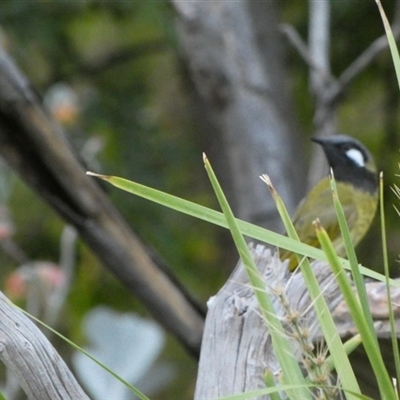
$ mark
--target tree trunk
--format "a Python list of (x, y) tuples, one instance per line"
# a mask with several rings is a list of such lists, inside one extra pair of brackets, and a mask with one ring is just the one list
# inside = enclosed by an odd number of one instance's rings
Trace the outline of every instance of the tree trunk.
[(196, 1), (186, 2), (171, 0), (178, 14), (177, 24), (182, 55), (205, 113), (203, 115), (208, 121), (208, 126), (218, 137), (217, 141), (220, 145), (210, 156), (211, 161), (216, 167), (217, 175), (228, 176), (232, 186), (226, 190), (238, 217), (276, 231), (282, 228), (274, 203), (259, 180), (261, 174), (267, 173), (284, 199), (289, 210), (293, 210), (303, 194), (303, 184), (305, 179), (303, 153), (300, 138), (287, 89), (288, 76), (286, 72), (279, 28), (278, 8), (276, 1), (262, 2), (240, 1)]

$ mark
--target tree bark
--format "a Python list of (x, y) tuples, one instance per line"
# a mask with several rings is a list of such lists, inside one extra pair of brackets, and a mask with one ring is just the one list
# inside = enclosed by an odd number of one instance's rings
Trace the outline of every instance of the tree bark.
[(294, 209), (303, 194), (304, 175), (302, 146), (287, 88), (288, 77), (286, 72), (279, 28), (278, 7), (275, 1), (262, 2), (240, 1), (229, 2), (221, 1), (196, 1), (186, 2), (171, 0), (177, 12), (177, 23), (181, 53), (192, 80), (210, 129), (218, 136), (220, 147), (214, 151), (210, 158), (216, 168), (218, 175), (228, 174), (232, 187), (227, 190), (237, 216), (241, 218), (276, 231), (282, 228), (280, 219), (277, 215), (275, 205), (258, 178), (263, 173), (270, 175), (290, 210)]

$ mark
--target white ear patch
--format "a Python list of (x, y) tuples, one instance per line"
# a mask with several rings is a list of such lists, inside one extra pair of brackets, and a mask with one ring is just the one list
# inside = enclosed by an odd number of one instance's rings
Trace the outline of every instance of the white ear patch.
[(364, 157), (362, 153), (358, 150), (353, 148), (346, 151), (346, 156), (350, 159), (356, 164), (361, 167), (364, 167), (365, 165)]

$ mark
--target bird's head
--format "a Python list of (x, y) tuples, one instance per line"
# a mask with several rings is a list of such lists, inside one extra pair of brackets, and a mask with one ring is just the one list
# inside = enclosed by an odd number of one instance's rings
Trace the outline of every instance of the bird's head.
[(312, 140), (322, 146), (329, 164), (333, 171), (336, 180), (351, 184), (358, 188), (371, 193), (377, 192), (377, 169), (372, 156), (368, 149), (361, 143), (357, 140), (351, 137), (344, 135), (335, 135), (327, 138), (313, 138)]

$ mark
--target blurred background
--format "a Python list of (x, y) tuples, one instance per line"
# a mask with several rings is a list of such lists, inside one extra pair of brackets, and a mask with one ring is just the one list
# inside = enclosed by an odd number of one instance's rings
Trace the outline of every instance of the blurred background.
[[(246, 218), (243, 202), (235, 196), (235, 182), (227, 174), (231, 164), (225, 160), (227, 142), (211, 122), (204, 118), (206, 96), (202, 97), (189, 62), (185, 32), (177, 29), (181, 15), (177, 2), (159, 1), (118, 2), (84, 1), (71, 2), (3, 0), (0, 5), (0, 42), (29, 80), (51, 114), (64, 126), (69, 138), (92, 171), (124, 177), (212, 208), (217, 205), (203, 167), (202, 152), (210, 154), (229, 197), (239, 216)], [(144, 307), (104, 269), (95, 257), (54, 212), (5, 165), (0, 164), (0, 287), (13, 300), (41, 316), (45, 315), (53, 291), (67, 279), (69, 283), (65, 299), (53, 321), (56, 329), (78, 344), (107, 360), (106, 347), (113, 354), (122, 354), (115, 368), (155, 399), (177, 398), (192, 399), (195, 386), (197, 363), (178, 342), (154, 323)], [(228, 233), (222, 229), (182, 215), (107, 186), (107, 191), (113, 202), (144, 241), (156, 249), (182, 283), (203, 303), (223, 285), (236, 263), (237, 256)], [(399, 123), (399, 89), (388, 49), (379, 54), (356, 77), (336, 101), (335, 123), (339, 132), (354, 136), (369, 147), (385, 177), (385, 181), (389, 258), (394, 276), (398, 273), (398, 251), (399, 220), (393, 206), (399, 202), (389, 188), (397, 181), (400, 142)], [(310, 67), (282, 33), (278, 37), (282, 59), (287, 68), (285, 90), (293, 110), (292, 154), (289, 159), (296, 187), (286, 199), (291, 211), (306, 191), (312, 146), (309, 140), (316, 132), (315, 99), (311, 93), (309, 79)], [(330, 68), (333, 76), (338, 76), (377, 38), (385, 33), (374, 1), (349, 1), (330, 4)], [(290, 24), (305, 41), (309, 31), (309, 3), (291, 0), (278, 0), (274, 6), (279, 24)], [(97, 395), (92, 382), (100, 379), (97, 371), (87, 378), (88, 367), (67, 345), (56, 338), (51, 339), (93, 398), (103, 398), (106, 388)], [(368, 236), (359, 247), (360, 262), (377, 269), (381, 268), (380, 226), (377, 220)], [(63, 257), (70, 255), (74, 270), (68, 278), (59, 267)], [(390, 20), (396, 17), (397, 0), (382, 1)], [(247, 219), (271, 229), (280, 230), (264, 216), (258, 220), (255, 214)], [(96, 332), (103, 331), (111, 324), (116, 327), (111, 340), (96, 337)], [(3, 372), (2, 380), (9, 393), (14, 393), (12, 379)], [(130, 325), (138, 327), (137, 335), (123, 338)], [(269, 194), (260, 180), (259, 189), (269, 202)], [(245, 171), (255, 177), (270, 170)], [(285, 141), (280, 143), (276, 154), (285, 153)], [(276, 172), (270, 175), (274, 183), (282, 181)], [(134, 398), (121, 391), (117, 399)], [(138, 357), (138, 348), (127, 349), (136, 344), (144, 353)], [(244, 155), (250, 159), (254, 156), (250, 150)], [(129, 354), (128, 360), (122, 360), (124, 352)], [(252, 210), (252, 202), (248, 200), (248, 209)]]

